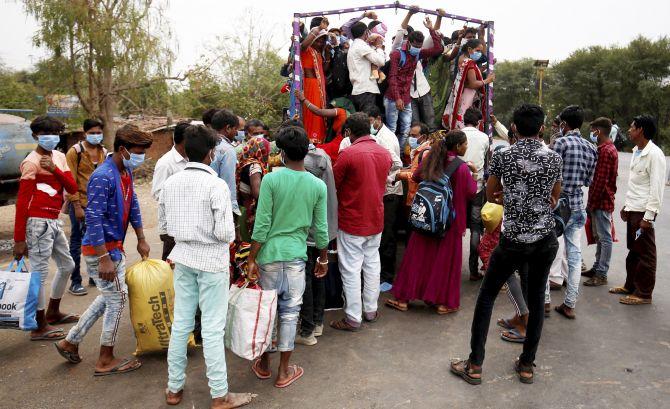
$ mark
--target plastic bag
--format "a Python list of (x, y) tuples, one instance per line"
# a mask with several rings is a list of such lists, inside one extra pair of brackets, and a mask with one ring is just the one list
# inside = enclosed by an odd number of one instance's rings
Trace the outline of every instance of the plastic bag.
[(20, 259), (16, 265), (16, 260), (12, 261), (6, 271), (0, 271), (0, 328), (17, 329), (28, 331), (37, 329), (36, 315), (40, 285), (40, 274), (35, 272), (29, 273), (25, 268), (25, 264), (24, 259)]
[[(137, 344), (135, 355), (160, 351), (167, 351), (169, 345), (174, 309), (174, 295), (173, 272), (169, 264), (161, 260), (147, 259), (130, 266), (127, 270), (126, 275), (130, 304), (130, 313)], [(196, 342), (191, 334), (187, 346), (194, 347)]]
[(262, 290), (259, 285), (246, 282), (233, 284), (230, 289), (224, 340), (227, 348), (240, 357), (249, 360), (253, 360), (261, 356), (272, 343), (272, 332), (277, 310), (277, 296), (275, 290)]
[(487, 232), (492, 233), (499, 226), (502, 221), (503, 213), (503, 206), (499, 205), (495, 203), (488, 202), (483, 205), (481, 212), (482, 221)]

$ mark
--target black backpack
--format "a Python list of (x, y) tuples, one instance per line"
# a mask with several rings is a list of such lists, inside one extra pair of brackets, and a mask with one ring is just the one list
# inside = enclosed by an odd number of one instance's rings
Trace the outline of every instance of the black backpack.
[(569, 198), (562, 192), (556, 206), (553, 210), (553, 216), (555, 221), (555, 225), (554, 230), (556, 234), (556, 238), (562, 236), (565, 230), (565, 228), (571, 217), (571, 211), (569, 202)]
[(460, 158), (455, 158), (448, 166), (440, 181), (422, 181), (419, 185), (410, 210), (410, 225), (416, 231), (430, 236), (443, 237), (449, 229), (455, 218), (456, 214), (453, 204), (453, 191), (450, 178), (453, 174), (463, 162)]

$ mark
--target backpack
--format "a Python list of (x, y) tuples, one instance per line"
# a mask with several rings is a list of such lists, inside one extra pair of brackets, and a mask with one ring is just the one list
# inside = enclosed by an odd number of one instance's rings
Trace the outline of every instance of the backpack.
[(443, 237), (449, 229), (455, 218), (456, 214), (453, 204), (453, 190), (450, 182), (450, 178), (460, 165), (464, 163), (461, 159), (455, 158), (448, 166), (443, 175), (439, 181), (423, 181), (419, 184), (417, 192), (413, 200), (410, 211), (410, 224), (413, 229), (418, 232), (424, 234), (437, 237)]
[[(84, 151), (85, 153), (85, 149), (82, 141), (79, 141), (79, 142), (72, 146), (72, 147), (77, 154), (77, 170), (78, 170), (81, 160), (81, 156)], [(107, 150), (104, 146), (102, 147), (103, 151), (103, 158), (106, 158), (107, 154)], [(95, 168), (98, 165), (94, 165)]]
[(552, 212), (555, 223), (554, 232), (555, 230), (556, 237), (561, 237), (565, 230), (565, 228), (571, 217), (571, 211), (569, 203), (569, 198), (562, 192), (556, 206)]

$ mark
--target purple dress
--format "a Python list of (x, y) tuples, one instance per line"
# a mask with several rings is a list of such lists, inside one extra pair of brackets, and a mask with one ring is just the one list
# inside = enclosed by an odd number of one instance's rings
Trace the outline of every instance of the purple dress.
[[(441, 238), (427, 236), (416, 232), (412, 232), (399, 270), (393, 285), (392, 293), (397, 300), (402, 301), (420, 300), (437, 305), (443, 305), (451, 309), (460, 307), (460, 289), (462, 258), (462, 239), (466, 229), (467, 215), (467, 203), (474, 198), (478, 187), (466, 163), (463, 163), (454, 173), (451, 178), (452, 188), (454, 192), (453, 203), (456, 213), (456, 218), (445, 236)], [(415, 181), (420, 182), (421, 167), (412, 175)], [(445, 161), (445, 166), (456, 157), (454, 153), (449, 152), (448, 157)]]

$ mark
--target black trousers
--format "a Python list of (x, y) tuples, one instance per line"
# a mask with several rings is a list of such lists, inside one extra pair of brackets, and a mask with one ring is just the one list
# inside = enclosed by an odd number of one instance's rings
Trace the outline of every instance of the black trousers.
[(351, 100), (355, 107), (358, 112), (368, 112), (372, 106), (378, 106), (377, 98), (379, 94), (369, 93), (363, 93), (358, 95), (351, 95)]
[(527, 297), (529, 313), (526, 337), (520, 359), (523, 364), (530, 364), (534, 362), (536, 353), (541, 335), (544, 318), (544, 301), (546, 285), (550, 268), (558, 249), (558, 242), (553, 232), (544, 238), (534, 243), (526, 244), (515, 243), (501, 235), (499, 246), (492, 253), (488, 269), (482, 283), (476, 304), (471, 332), (471, 348), (470, 361), (476, 365), (482, 365), (485, 355), (485, 345), (494, 303), (503, 285), (515, 270), (521, 271), (524, 267), (524, 263), (528, 264), (527, 287)]
[(397, 251), (396, 232), (396, 225), (397, 215), (402, 196), (392, 194), (384, 195), (384, 227), (379, 248), (381, 267), (380, 282), (386, 282), (392, 284), (396, 273), (396, 255)]
[(163, 243), (162, 254), (161, 258), (163, 261), (167, 261), (167, 257), (168, 258), (171, 251), (172, 251), (176, 244), (174, 238), (166, 234), (162, 234), (161, 233), (160, 238)]
[(303, 297), (303, 303), (301, 307), (300, 314), (301, 323), (300, 330), (300, 334), (305, 337), (312, 334), (316, 326), (323, 324), (326, 296), (325, 277), (319, 278), (314, 276), (314, 270), (319, 253), (319, 250), (314, 247), (308, 247), (307, 250), (308, 259), (305, 268), (306, 279)]
[(469, 265), (470, 275), (474, 276), (479, 274), (478, 268), (479, 266), (479, 259), (478, 248), (483, 230), (483, 223), (481, 217), (481, 211), (483, 206), (486, 201), (486, 194), (485, 189), (482, 189), (468, 205), (468, 227), (470, 230), (470, 240)]

